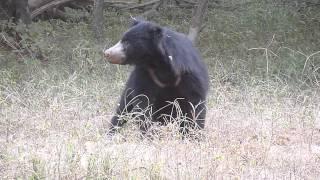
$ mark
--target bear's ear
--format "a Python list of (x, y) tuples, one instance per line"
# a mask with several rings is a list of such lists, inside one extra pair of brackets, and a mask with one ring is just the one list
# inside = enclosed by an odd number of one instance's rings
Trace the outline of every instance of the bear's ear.
[(131, 27), (135, 26), (140, 23), (140, 21), (136, 19), (133, 19), (131, 25)]
[(130, 16), (131, 20), (131, 27), (135, 26), (143, 21), (143, 19), (138, 17), (134, 17)]

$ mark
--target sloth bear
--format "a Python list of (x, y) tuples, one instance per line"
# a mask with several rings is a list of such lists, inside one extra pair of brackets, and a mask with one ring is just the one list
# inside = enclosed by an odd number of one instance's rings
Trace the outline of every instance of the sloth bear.
[(208, 88), (208, 73), (199, 53), (188, 38), (183, 34), (147, 21), (135, 20), (129, 30), (125, 32), (121, 40), (112, 47), (108, 49), (104, 50), (104, 56), (111, 64), (129, 65), (133, 65), (134, 69), (131, 74), (124, 90), (115, 116), (112, 118), (109, 133), (112, 134), (127, 121), (121, 117), (127, 113), (139, 111), (138, 115), (135, 117), (140, 119), (139, 127), (144, 135), (152, 123), (159, 123), (162, 125), (174, 121), (179, 122), (180, 132), (184, 134), (188, 133), (191, 128), (196, 129), (200, 129), (204, 128), (206, 112), (206, 108), (205, 104)]

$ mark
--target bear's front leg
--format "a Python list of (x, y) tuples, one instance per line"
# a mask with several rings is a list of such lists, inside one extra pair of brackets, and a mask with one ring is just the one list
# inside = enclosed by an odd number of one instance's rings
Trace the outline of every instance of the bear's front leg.
[(132, 98), (130, 92), (129, 94), (127, 89), (126, 91), (124, 91), (122, 95), (120, 100), (119, 105), (117, 108), (116, 113), (111, 120), (111, 122), (108, 134), (111, 135), (112, 135), (120, 128), (126, 123), (126, 120), (120, 117), (126, 114), (131, 112), (134, 106), (133, 104), (128, 104), (128, 102), (131, 102)]
[[(146, 134), (151, 125), (152, 121), (152, 108), (153, 104), (154, 96), (151, 92), (137, 88), (138, 89), (132, 90), (125, 91), (121, 98), (120, 103), (117, 109), (116, 114), (111, 120), (111, 126), (110, 124), (109, 134), (111, 135), (113, 134), (126, 123), (128, 118), (131, 119), (135, 119), (143, 135)], [(124, 117), (124, 116), (128, 116), (129, 117)]]

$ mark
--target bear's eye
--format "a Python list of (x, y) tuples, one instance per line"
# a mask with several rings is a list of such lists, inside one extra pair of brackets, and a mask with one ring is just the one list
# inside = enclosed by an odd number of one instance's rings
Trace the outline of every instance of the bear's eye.
[(125, 44), (131, 44), (128, 42), (134, 42), (138, 40), (135, 36), (132, 36), (132, 37), (125, 35), (127, 36), (124, 36), (121, 40), (122, 43)]
[(122, 48), (123, 46), (123, 51), (126, 52), (126, 50), (127, 50), (129, 45), (128, 41), (122, 40), (121, 39)]

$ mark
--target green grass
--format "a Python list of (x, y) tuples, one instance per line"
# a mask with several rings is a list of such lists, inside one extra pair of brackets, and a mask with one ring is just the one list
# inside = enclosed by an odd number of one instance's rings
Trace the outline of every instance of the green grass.
[[(207, 13), (206, 25), (201, 34), (198, 44), (209, 70), (210, 78), (210, 90), (208, 98), (208, 112), (203, 141), (181, 140), (175, 123), (164, 127), (155, 127), (156, 133), (153, 140), (141, 139), (139, 132), (132, 122), (112, 139), (106, 138), (105, 133), (114, 110), (131, 68), (127, 66), (109, 65), (102, 57), (101, 51), (103, 47), (94, 41), (89, 22), (64, 22), (56, 20), (34, 22), (27, 31), (21, 26), (14, 27), (23, 34), (21, 45), (31, 52), (36, 52), (39, 48), (45, 57), (40, 59), (36, 54), (25, 53), (19, 56), (19, 52), (0, 47), (0, 177), (7, 179), (72, 179), (76, 178), (95, 179), (215, 179), (227, 178), (236, 179), (284, 179), (293, 177), (299, 179), (316, 179), (320, 176), (319, 165), (320, 147), (319, 78), (320, 44), (319, 11), (309, 8), (298, 13), (294, 6), (284, 7), (269, 3), (257, 1), (248, 6), (232, 12), (215, 9)], [(121, 14), (110, 11), (105, 13), (105, 43), (109, 46), (117, 41), (128, 26), (130, 19), (130, 13)], [(187, 32), (190, 16), (190, 10), (178, 10), (174, 8), (163, 10), (160, 15), (151, 19), (163, 25), (169, 26), (181, 32)]]

